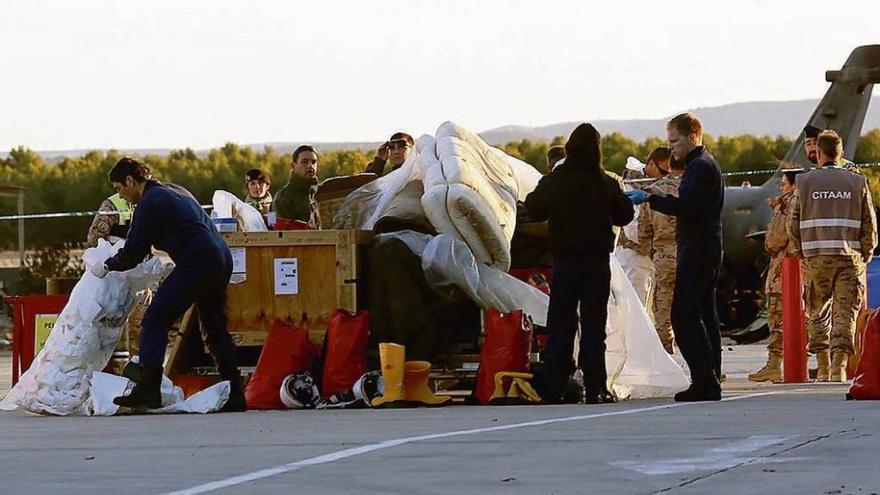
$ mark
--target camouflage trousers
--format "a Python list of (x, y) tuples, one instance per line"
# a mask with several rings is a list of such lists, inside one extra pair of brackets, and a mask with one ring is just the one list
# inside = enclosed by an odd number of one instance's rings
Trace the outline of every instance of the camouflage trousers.
[(782, 310), (782, 292), (781, 269), (784, 254), (777, 254), (771, 257), (765, 285), (765, 295), (767, 299), (767, 319), (770, 332), (769, 341), (767, 346), (769, 354), (779, 356), (781, 356), (783, 351), (783, 344), (782, 327), (783, 323)]
[(767, 293), (767, 318), (770, 334), (767, 348), (770, 355), (782, 356), (783, 348), (783, 341), (782, 326), (783, 322), (782, 313), (782, 293)]
[(849, 355), (853, 355), (853, 338), (856, 325), (856, 319), (863, 302), (865, 265), (859, 257), (819, 255), (804, 259), (803, 267), (804, 283), (804, 298), (806, 307), (809, 342), (808, 350), (812, 353), (829, 350), (833, 352), (843, 352)]
[(653, 318), (656, 330), (664, 347), (671, 348), (674, 339), (671, 318), (671, 311), (676, 275), (676, 260), (674, 255), (670, 256), (657, 253), (654, 258), (655, 275), (652, 302)]

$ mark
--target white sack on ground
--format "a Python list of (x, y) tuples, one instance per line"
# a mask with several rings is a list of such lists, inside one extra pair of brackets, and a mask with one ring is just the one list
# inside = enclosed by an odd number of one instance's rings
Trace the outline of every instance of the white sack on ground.
[(213, 208), (212, 215), (218, 218), (235, 218), (239, 225), (241, 231), (252, 232), (267, 231), (267, 228), (260, 212), (237, 197), (233, 194), (222, 190), (216, 190), (212, 199)]
[(616, 259), (611, 256), (611, 294), (608, 307), (606, 366), (609, 386), (619, 397), (637, 399), (669, 396), (687, 388), (689, 384), (688, 378), (682, 369), (663, 348), (654, 326)]
[[(97, 278), (87, 270), (73, 290), (44, 347), (35, 358), (31, 366), (0, 404), (0, 409), (12, 410), (19, 407), (32, 412), (59, 415), (90, 414), (84, 404), (89, 397), (91, 374), (104, 368), (112, 356), (136, 294), (162, 278), (171, 269), (158, 258), (153, 258), (128, 271), (110, 273), (103, 279)], [(99, 240), (98, 246), (85, 251), (82, 258), (88, 268), (102, 263), (122, 247), (123, 241), (112, 245), (104, 240)]]

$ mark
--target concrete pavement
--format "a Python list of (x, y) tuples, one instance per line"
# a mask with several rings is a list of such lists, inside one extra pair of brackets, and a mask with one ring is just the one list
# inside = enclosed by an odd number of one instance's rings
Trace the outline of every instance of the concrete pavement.
[(880, 437), (880, 403), (843, 401), (846, 386), (825, 384), (793, 385), (750, 385), (742, 378), (764, 354), (758, 346), (740, 346), (726, 353), (726, 401), (707, 404), (676, 404), (667, 399), (597, 406), (449, 407), (439, 409), (336, 411), (287, 411), (189, 416), (90, 418), (37, 417), (18, 412), (0, 414), (0, 464), (6, 474), (0, 482), (0, 493), (167, 493), (182, 490), (186, 493), (516, 493), (532, 494), (605, 493), (778, 493), (859, 494), (880, 493), (880, 473), (876, 469), (877, 442)]

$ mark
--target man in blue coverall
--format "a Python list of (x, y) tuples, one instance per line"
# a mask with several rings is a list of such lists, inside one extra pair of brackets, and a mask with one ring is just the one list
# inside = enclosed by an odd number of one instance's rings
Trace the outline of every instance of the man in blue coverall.
[(175, 268), (159, 288), (143, 318), (140, 340), (140, 376), (131, 394), (113, 399), (115, 404), (136, 409), (153, 409), (161, 407), (160, 388), (169, 329), (194, 303), (197, 307), (200, 319), (206, 335), (206, 345), (217, 363), (221, 379), (231, 381), (231, 393), (223, 411), (245, 411), (246, 405), (240, 386), (240, 376), (236, 361), (236, 349), (226, 326), (227, 322), (224, 312), (226, 292), (232, 270), (232, 260), (230, 250), (210, 219), (190, 192), (179, 186), (152, 180), (148, 167), (128, 157), (119, 160), (109, 172), (109, 180), (117, 192), (130, 203), (138, 205), (138, 213), (133, 220), (123, 248), (101, 266), (93, 267), (93, 274), (102, 278), (110, 271), (126, 271), (141, 263), (153, 247), (166, 252), (175, 263)]
[(690, 370), (691, 384), (689, 388), (675, 395), (675, 401), (696, 401), (721, 400), (721, 352), (719, 323), (716, 305), (716, 286), (721, 263), (722, 247), (722, 212), (724, 197), (724, 185), (719, 165), (702, 144), (702, 125), (694, 114), (684, 113), (674, 117), (667, 124), (669, 146), (676, 161), (685, 163), (685, 171), (680, 184), (678, 197), (637, 190), (626, 193), (636, 205), (647, 201), (652, 209), (664, 214), (676, 216), (677, 266), (671, 313), (671, 319), (676, 340)]

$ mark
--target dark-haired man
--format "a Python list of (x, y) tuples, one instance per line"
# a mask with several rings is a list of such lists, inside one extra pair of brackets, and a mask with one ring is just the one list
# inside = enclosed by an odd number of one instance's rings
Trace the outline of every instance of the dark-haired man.
[(236, 349), (228, 332), (224, 312), (227, 286), (232, 272), (232, 260), (230, 250), (208, 216), (190, 192), (179, 186), (150, 179), (148, 168), (136, 160), (122, 157), (109, 172), (109, 180), (121, 197), (138, 207), (138, 213), (134, 218), (123, 248), (101, 266), (92, 267), (92, 274), (102, 278), (110, 271), (126, 271), (138, 265), (153, 248), (166, 252), (175, 263), (175, 268), (158, 289), (143, 318), (140, 340), (140, 375), (131, 394), (113, 399), (117, 405), (138, 409), (153, 409), (161, 407), (160, 388), (169, 329), (193, 304), (197, 306), (207, 345), (218, 366), (221, 379), (231, 381), (231, 392), (224, 411), (246, 411), (245, 400), (240, 388), (240, 376), (236, 361)]
[[(675, 280), (677, 243), (675, 239), (676, 225), (676, 217), (654, 211), (646, 204), (642, 204), (638, 216), (638, 245), (641, 254), (650, 258), (654, 268), (654, 285), (651, 294), (650, 314), (652, 315), (656, 330), (665, 350), (670, 354), (674, 354), (674, 339), (671, 320), (671, 310)], [(658, 194), (677, 196), (683, 170), (675, 163), (674, 167), (670, 150), (665, 147), (658, 147), (649, 155), (645, 169), (647, 175), (657, 180), (649, 187)]]
[(809, 344), (809, 351), (816, 355), (818, 366), (817, 381), (847, 381), (846, 368), (849, 358), (853, 353), (853, 339), (857, 316), (864, 296), (864, 277), (866, 264), (870, 261), (877, 244), (877, 222), (870, 191), (864, 176), (840, 167), (843, 147), (841, 138), (834, 131), (828, 130), (819, 134), (816, 145), (818, 168), (797, 176), (795, 193), (792, 199), (788, 230), (796, 252), (802, 254)]
[(558, 163), (565, 158), (565, 150), (564, 146), (560, 145), (554, 145), (549, 148), (546, 155), (547, 165), (547, 169), (548, 173), (551, 172)]
[(721, 364), (720, 329), (715, 299), (717, 280), (721, 264), (722, 235), (721, 220), (724, 197), (724, 185), (719, 165), (702, 144), (702, 125), (694, 114), (684, 113), (672, 118), (666, 125), (669, 147), (675, 160), (686, 164), (679, 188), (679, 196), (653, 194), (642, 191), (628, 192), (635, 205), (647, 201), (653, 210), (676, 217), (676, 277), (671, 312), (671, 318), (675, 338), (691, 373), (691, 387), (675, 395), (675, 401), (692, 401), (721, 400)]
[(272, 207), (278, 216), (285, 219), (304, 222), (314, 229), (320, 229), (320, 221), (315, 194), (317, 186), (317, 169), (319, 157), (316, 149), (309, 145), (301, 145), (293, 152), (291, 164), (291, 171), (288, 182), (276, 193)]
[(402, 166), (414, 144), (414, 140), (409, 134), (402, 132), (396, 132), (389, 139), (379, 147), (373, 160), (366, 168), (365, 172), (370, 173), (374, 173), (381, 176), (384, 172), (386, 162), (390, 161), (392, 171), (396, 170)]

